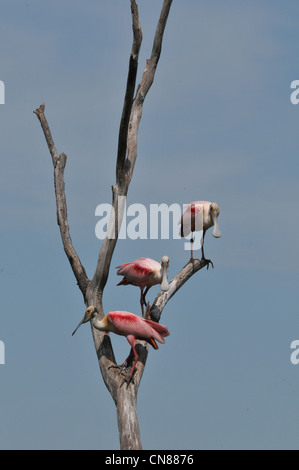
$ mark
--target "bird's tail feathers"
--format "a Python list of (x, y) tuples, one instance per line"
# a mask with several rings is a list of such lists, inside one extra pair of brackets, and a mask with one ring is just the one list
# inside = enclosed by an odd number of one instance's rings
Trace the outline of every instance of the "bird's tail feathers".
[[(151, 320), (146, 319), (145, 321), (158, 333), (158, 335), (162, 337), (162, 338), (170, 335), (169, 330), (164, 326), (158, 323)], [(164, 340), (163, 341), (164, 343)]]
[(117, 286), (124, 285), (129, 285), (129, 284), (125, 278), (123, 278), (117, 285)]

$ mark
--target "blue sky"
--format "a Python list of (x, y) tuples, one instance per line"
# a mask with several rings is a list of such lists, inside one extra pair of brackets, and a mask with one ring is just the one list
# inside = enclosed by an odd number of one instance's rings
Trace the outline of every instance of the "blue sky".
[[(196, 200), (215, 200), (221, 208), (219, 223), (223, 236), (215, 240), (208, 231), (204, 250), (216, 268), (198, 272), (168, 303), (161, 320), (172, 333), (158, 351), (151, 350), (138, 395), (138, 410), (144, 449), (298, 449), (298, 406), (299, 367), (290, 363), (291, 342), (298, 339), (298, 223), (299, 170), (297, 137), (299, 122), (299, 106), (290, 104), (291, 81), (299, 79), (298, 44), (299, 5), (293, 1), (174, 1), (167, 24), (161, 57), (153, 85), (145, 101), (138, 139), (138, 157), (128, 196), (128, 204), (186, 203)], [(5, 84), (5, 104), (0, 106), (1, 132), (1, 171), (0, 176), (1, 242), (0, 262), (1, 290), (0, 340), (5, 344), (5, 365), (0, 365), (0, 448), (5, 449), (119, 449), (115, 406), (101, 379), (89, 327), (84, 325), (73, 338), (71, 334), (84, 312), (83, 300), (65, 256), (56, 221), (52, 162), (38, 121), (32, 111), (43, 102), (58, 151), (68, 155), (65, 177), (71, 237), (90, 278), (94, 271), (101, 242), (95, 236), (97, 205), (111, 202), (111, 186), (115, 181), (115, 163), (119, 122), (121, 114), (132, 35), (129, 1), (2, 0), (0, 24), (1, 59), (0, 78)], [(118, 240), (104, 297), (104, 310), (126, 310), (139, 313), (139, 290), (133, 287), (117, 287), (116, 266), (144, 255), (158, 260), (166, 253), (170, 259), (170, 279), (189, 259), (182, 240)], [(138, 1), (144, 36), (139, 63), (139, 79), (151, 51), (152, 41), (162, 1)], [(125, 338), (112, 336), (117, 361), (123, 361), (130, 348)], [(151, 302), (159, 289), (150, 290), (148, 297)]]

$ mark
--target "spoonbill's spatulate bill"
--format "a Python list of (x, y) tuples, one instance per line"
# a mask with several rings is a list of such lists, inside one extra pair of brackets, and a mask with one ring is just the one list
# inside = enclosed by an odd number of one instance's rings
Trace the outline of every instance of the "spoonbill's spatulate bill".
[(139, 258), (132, 262), (126, 263), (118, 267), (117, 274), (125, 277), (116, 285), (130, 285), (139, 286), (141, 290), (140, 304), (141, 304), (142, 315), (144, 316), (144, 305), (146, 305), (145, 297), (151, 286), (161, 284), (161, 290), (166, 292), (169, 288), (168, 280), (169, 258), (166, 256), (162, 256), (161, 264), (150, 258)]
[(192, 236), (190, 241), (191, 245), (191, 256), (190, 261), (193, 261), (193, 233), (197, 231), (203, 231), (202, 242), (202, 260), (206, 260), (208, 263), (207, 268), (210, 262), (213, 266), (212, 260), (207, 260), (204, 255), (204, 239), (206, 231), (213, 226), (212, 235), (216, 238), (220, 238), (222, 235), (218, 225), (218, 218), (220, 211), (218, 204), (214, 202), (212, 203), (208, 201), (196, 201), (190, 203), (182, 215), (179, 223), (181, 224), (180, 237), (187, 237), (191, 232)]
[[(83, 324), (91, 321), (95, 328), (101, 331), (112, 332), (118, 335), (125, 336), (132, 347), (134, 358), (131, 370), (129, 375), (124, 380), (129, 384), (133, 375), (138, 358), (135, 346), (135, 340), (137, 339), (147, 341), (154, 349), (158, 349), (157, 341), (162, 344), (165, 343), (164, 337), (168, 336), (170, 333), (166, 327), (158, 323), (148, 320), (129, 312), (123, 311), (115, 311), (109, 312), (101, 321), (98, 317), (98, 312), (94, 306), (89, 306), (86, 310), (85, 315), (72, 334), (73, 336), (78, 328)], [(130, 353), (126, 360), (119, 366), (113, 366), (121, 369), (121, 370), (127, 366), (130, 355)]]

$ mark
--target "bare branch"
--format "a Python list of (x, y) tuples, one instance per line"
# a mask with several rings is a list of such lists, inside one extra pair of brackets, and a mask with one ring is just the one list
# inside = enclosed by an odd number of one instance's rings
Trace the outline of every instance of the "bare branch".
[[(137, 5), (135, 0), (131, 0), (132, 21), (133, 29), (133, 43), (131, 52), (126, 92), (120, 125), (116, 171), (116, 185), (112, 187), (113, 192), (112, 209), (105, 240), (102, 243), (94, 276), (87, 290), (87, 302), (91, 305), (96, 305), (100, 316), (104, 316), (102, 301), (103, 291), (108, 278), (112, 258), (125, 208), (121, 201), (127, 194), (137, 156), (137, 143), (138, 129), (141, 117), (144, 100), (150, 87), (153, 82), (158, 61), (160, 56), (163, 34), (172, 0), (164, 0), (160, 17), (155, 36), (152, 54), (137, 90), (136, 96), (133, 100), (137, 70), (137, 63), (142, 37)], [(117, 406), (117, 411), (121, 449), (141, 449), (140, 435), (136, 407), (137, 393), (144, 369), (149, 347), (147, 343), (139, 340), (137, 345), (139, 358), (133, 380), (129, 387), (121, 385), (124, 379), (116, 370), (109, 367), (114, 360), (113, 353), (109, 337), (101, 332), (96, 332), (92, 325), (93, 338), (103, 379)]]
[(142, 114), (143, 103), (148, 92), (154, 80), (155, 72), (160, 56), (164, 32), (169, 12), (173, 0), (164, 0), (154, 39), (153, 47), (151, 57), (147, 62), (144, 72), (137, 90), (136, 96), (132, 107), (128, 132), (127, 150), (126, 171), (126, 180), (129, 181), (131, 180), (137, 156), (137, 141), (138, 129)]
[(138, 7), (135, 0), (131, 0), (132, 25), (133, 31), (133, 36), (134, 36), (132, 48), (132, 55), (134, 59), (138, 57), (141, 44), (142, 40), (142, 31), (140, 22), (139, 17)]
[(138, 64), (138, 60), (142, 39), (142, 32), (139, 18), (138, 7), (135, 0), (131, 0), (132, 23), (133, 33), (133, 41), (129, 64), (129, 68), (127, 80), (127, 84), (119, 132), (119, 133), (116, 173), (116, 180), (119, 185), (123, 179), (124, 166), (125, 162), (127, 146), (127, 138), (129, 121), (135, 89)]
[(155, 35), (153, 45), (151, 60), (157, 64), (160, 57), (160, 55), (162, 47), (162, 42), (164, 31), (168, 17), (170, 9), (172, 2), (172, 0), (164, 0)]
[[(107, 281), (111, 262), (125, 208), (124, 202), (132, 176), (137, 156), (137, 138), (144, 100), (153, 82), (161, 51), (163, 36), (166, 23), (172, 0), (164, 0), (155, 35), (151, 57), (148, 61), (134, 99), (139, 53), (142, 40), (142, 32), (139, 19), (138, 7), (135, 0), (131, 0), (131, 5), (133, 36), (126, 90), (120, 124), (116, 169), (116, 183), (112, 189), (113, 193), (112, 210), (105, 239), (102, 243), (95, 272), (92, 281), (88, 279), (85, 271), (73, 246), (69, 231), (65, 193), (64, 172), (67, 156), (63, 153), (58, 155), (44, 112), (45, 106), (41, 105), (35, 112), (41, 124), (52, 158), (54, 169), (54, 177), (57, 212), (57, 220), (59, 225), (64, 248), (80, 288), (84, 296), (85, 303), (96, 307), (100, 317), (104, 316), (102, 299), (103, 291)], [(122, 449), (141, 449), (141, 443), (136, 406), (138, 389), (146, 362), (149, 345), (143, 341), (136, 341), (136, 348), (138, 352), (138, 361), (133, 379), (129, 386), (120, 386), (123, 382), (123, 377), (114, 370), (108, 367), (116, 363), (110, 339), (109, 334), (96, 330), (92, 323), (91, 328), (95, 347), (103, 379), (117, 407), (120, 443)], [(149, 315), (149, 306), (147, 313)]]
[(57, 222), (59, 226), (64, 249), (76, 278), (79, 287), (85, 299), (86, 289), (89, 282), (86, 272), (73, 246), (69, 230), (69, 227), (67, 215), (67, 208), (65, 192), (64, 173), (64, 169), (66, 164), (67, 156), (62, 152), (59, 156), (54, 143), (50, 129), (44, 113), (45, 107), (44, 103), (39, 108), (34, 111), (40, 121), (52, 158), (54, 169), (54, 179), (57, 213)]
[(40, 105), (41, 106), (34, 111), (33, 111), (37, 116), (39, 120), (44, 133), (45, 137), (50, 153), (52, 157), (53, 166), (55, 167), (58, 159), (58, 153), (55, 146), (49, 126), (44, 114), (45, 107), (44, 103)]
[(123, 217), (124, 207), (120, 207), (119, 204), (122, 199), (121, 196), (126, 196), (128, 188), (127, 186), (120, 188), (117, 184), (112, 188), (113, 194), (112, 208), (106, 236), (102, 243), (95, 272), (90, 285), (91, 290), (98, 289), (100, 297), (101, 297), (108, 278), (112, 257), (118, 237), (119, 228)]
[[(133, 87), (135, 88), (135, 83), (137, 68), (134, 68), (138, 63), (129, 62), (132, 66), (131, 75), (129, 69), (129, 74), (127, 84), (127, 89), (122, 118), (120, 126), (120, 132), (117, 165), (117, 183), (113, 188), (113, 201), (111, 214), (107, 232), (109, 232), (109, 227), (114, 227), (114, 238), (106, 237), (102, 244), (98, 259), (97, 265), (90, 288), (98, 288), (101, 295), (107, 281), (112, 257), (118, 237), (119, 228), (123, 217), (124, 207), (119, 205), (119, 196), (126, 196), (133, 173), (133, 171), (137, 156), (137, 143), (138, 129), (142, 113), (142, 109), (145, 97), (149, 89), (153, 82), (157, 64), (160, 56), (164, 31), (168, 15), (172, 0), (164, 0), (155, 36), (153, 49), (151, 57), (148, 62), (136, 94), (133, 104), (131, 104), (132, 95), (131, 95)], [(131, 56), (135, 61), (138, 56), (142, 38), (141, 28), (138, 13), (138, 9), (135, 0), (131, 0), (133, 31), (133, 42)], [(127, 158), (124, 163), (124, 144), (126, 140), (127, 150)], [(134, 84), (128, 81), (133, 78)], [(123, 135), (127, 128), (127, 136)], [(129, 115), (129, 122), (126, 121)]]
[(138, 60), (142, 39), (142, 31), (140, 23), (138, 8), (135, 0), (131, 0), (132, 25), (133, 33), (133, 41), (131, 50), (126, 90), (119, 132), (118, 148), (116, 168), (116, 185), (112, 188), (113, 194), (112, 209), (109, 224), (110, 229), (109, 233), (114, 230), (113, 236), (109, 238), (107, 235), (101, 246), (98, 258), (98, 262), (96, 268), (90, 287), (92, 289), (96, 288), (101, 296), (108, 278), (111, 261), (116, 243), (118, 238), (118, 234), (121, 223), (123, 217), (124, 207), (119, 207), (119, 197), (127, 195), (129, 183), (125, 177), (125, 162), (127, 147), (128, 130), (135, 88), (138, 64)]
[(157, 296), (151, 308), (150, 314), (153, 321), (159, 322), (162, 312), (165, 307), (167, 303), (177, 292), (185, 283), (192, 276), (204, 267), (209, 265), (209, 262), (206, 260), (202, 260), (194, 259), (193, 262), (188, 262), (176, 276), (170, 281), (169, 286), (169, 290), (164, 292), (160, 292)]

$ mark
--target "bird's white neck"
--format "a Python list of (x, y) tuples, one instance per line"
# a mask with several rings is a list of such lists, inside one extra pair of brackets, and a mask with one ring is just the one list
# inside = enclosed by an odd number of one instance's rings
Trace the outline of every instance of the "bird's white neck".
[(101, 321), (98, 316), (97, 314), (93, 319), (92, 322), (94, 327), (97, 329), (101, 331), (108, 331), (109, 327), (108, 325), (107, 316), (105, 316)]
[(160, 287), (162, 291), (166, 291), (169, 289), (168, 276), (168, 265), (164, 265), (164, 263), (161, 267), (160, 275), (161, 277), (161, 283)]

